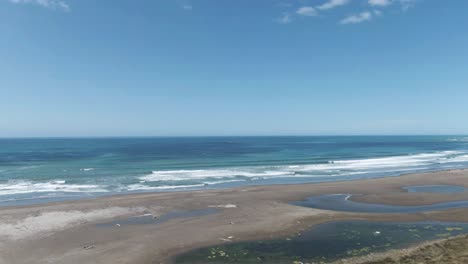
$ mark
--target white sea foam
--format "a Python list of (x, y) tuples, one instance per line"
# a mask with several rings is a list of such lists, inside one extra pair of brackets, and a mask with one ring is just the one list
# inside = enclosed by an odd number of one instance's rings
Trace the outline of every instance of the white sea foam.
[(468, 155), (459, 155), (461, 156), (457, 156), (449, 158), (444, 159), (439, 162), (441, 163), (447, 163), (464, 162), (468, 162)]
[(18, 181), (10, 181), (6, 183), (0, 185), (0, 195), (24, 194), (31, 193), (63, 192), (67, 193), (74, 192), (106, 192), (108, 191), (97, 185), (87, 184), (65, 184), (65, 181), (61, 180), (56, 181), (42, 182)]
[(140, 177), (139, 179), (145, 181), (156, 181), (179, 180), (191, 180), (211, 178), (215, 179), (219, 179), (237, 177), (253, 178), (254, 177), (285, 176), (289, 174), (295, 174), (291, 171), (285, 171), (279, 170), (275, 171), (269, 170), (260, 170), (263, 168), (250, 167), (252, 168), (241, 168), (227, 169), (217, 170), (213, 169), (203, 170), (182, 170), (160, 171), (153, 171), (152, 174)]
[(457, 138), (451, 138), (447, 139), (447, 141), (456, 142), (468, 142), (468, 137), (459, 137)]
[(219, 180), (217, 181), (204, 181), (204, 182), (200, 184), (182, 185), (168, 185), (154, 186), (144, 185), (145, 181), (143, 181), (138, 184), (134, 184), (130, 185), (125, 188), (129, 191), (146, 190), (163, 190), (176, 189), (181, 188), (181, 189), (205, 187), (205, 186), (221, 184), (226, 183), (239, 182), (246, 181), (244, 180)]
[(151, 174), (139, 177), (140, 185), (153, 189), (170, 188), (176, 188), (173, 186), (166, 186), (152, 187), (145, 185), (145, 182), (172, 181), (201, 181), (205, 184), (214, 184), (225, 183), (231, 181), (239, 181), (278, 178), (305, 177), (317, 177), (346, 176), (370, 173), (399, 173), (405, 171), (418, 171), (429, 169), (430, 166), (445, 163), (453, 163), (468, 162), (468, 154), (457, 151), (440, 151), (442, 152), (416, 154), (412, 155), (384, 157), (378, 158), (347, 160), (337, 160), (322, 164), (295, 165), (275, 166), (242, 167), (219, 169), (193, 170), (179, 170), (153, 171)]
[(238, 182), (242, 182), (246, 180), (220, 180), (218, 181), (207, 181), (203, 182), (203, 184), (208, 185), (220, 184), (227, 183)]
[(193, 188), (202, 187), (205, 185), (203, 184), (183, 185), (172, 185), (154, 186), (150, 186), (142, 184), (134, 184), (127, 186), (127, 190), (130, 191), (135, 191), (154, 190), (161, 190), (176, 189), (180, 189)]
[(445, 152), (427, 153), (403, 156), (398, 156), (378, 158), (351, 160), (345, 160), (331, 161), (327, 164), (323, 164), (305, 165), (300, 168), (296, 168), (296, 170), (303, 171), (327, 171), (345, 170), (349, 171), (358, 170), (373, 170), (387, 168), (394, 168), (398, 170), (402, 168), (409, 167), (425, 166), (442, 162), (448, 160), (449, 157), (460, 154), (462, 152), (450, 151), (443, 151)]
[(59, 184), (63, 184), (67, 182), (64, 180), (54, 180), (56, 181), (52, 181), (52, 183)]
[[(436, 168), (453, 168), (468, 165), (468, 153), (456, 151), (444, 151), (440, 152), (416, 154), (412, 155), (384, 157), (379, 158), (340, 160), (335, 160), (320, 164), (297, 164), (273, 166), (257, 166), (214, 169), (182, 170), (158, 170), (143, 176), (137, 177), (137, 183), (122, 187), (116, 191), (125, 190), (130, 191), (163, 190), (200, 188), (208, 185), (210, 186), (228, 183), (264, 180), (279, 178), (311, 178), (334, 177), (345, 177), (354, 175), (381, 174), (409, 172), (428, 170)], [(58, 179), (45, 182), (23, 181), (11, 181), (0, 183), (0, 196), (5, 195), (40, 193), (59, 193), (108, 192), (109, 187), (96, 184), (72, 184), (62, 179)], [(82, 171), (89, 171), (94, 168), (83, 168)]]

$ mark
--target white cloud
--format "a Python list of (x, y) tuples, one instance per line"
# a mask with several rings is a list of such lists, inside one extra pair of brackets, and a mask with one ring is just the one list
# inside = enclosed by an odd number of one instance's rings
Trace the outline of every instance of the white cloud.
[(40, 5), (40, 6), (52, 9), (59, 9), (67, 12), (71, 10), (70, 6), (64, 1), (62, 0), (8, 0), (12, 3), (19, 4), (33, 4)]
[(368, 3), (373, 6), (387, 6), (391, 4), (392, 2), (392, 0), (368, 0)]
[(184, 4), (182, 7), (183, 9), (188, 10), (192, 10), (193, 8), (193, 6), (188, 4)]
[(341, 24), (355, 24), (367, 21), (369, 21), (372, 19), (372, 15), (370, 12), (366, 11), (358, 14), (349, 16), (345, 18), (340, 21)]
[(281, 24), (287, 24), (292, 22), (292, 21), (291, 17), (289, 13), (284, 13), (281, 17), (277, 18), (276, 21)]
[[(369, 21), (384, 15), (385, 8), (396, 7), (400, 7), (404, 11), (415, 6), (418, 2), (422, 2), (425, 0), (362, 0), (363, 2), (368, 4), (369, 11), (365, 11), (360, 13), (356, 13), (342, 19), (339, 23), (342, 24), (355, 24)], [(350, 4), (353, 0), (323, 0), (322, 4), (314, 6), (309, 5), (299, 6), (295, 12), (292, 11), (283, 13), (283, 15), (275, 20), (277, 22), (281, 24), (286, 24), (291, 23), (296, 16), (317, 16), (327, 10)], [(307, 0), (298, 0), (299, 3), (305, 3)], [(287, 7), (292, 8), (290, 2), (288, 2)], [(353, 3), (359, 2), (357, 0)]]
[(296, 12), (297, 14), (305, 16), (316, 16), (317, 14), (317, 10), (315, 8), (307, 6), (303, 6), (305, 7), (300, 7)]
[(402, 9), (405, 10), (406, 10), (416, 5), (416, 3), (420, 0), (368, 0), (369, 5), (376, 7), (385, 7), (390, 5), (394, 3), (398, 3), (400, 4)]
[(400, 3), (402, 7), (402, 9), (406, 11), (407, 10), (415, 5), (418, 0), (399, 0)]
[(331, 9), (336, 7), (345, 5), (349, 3), (351, 1), (349, 0), (328, 0), (327, 2), (321, 5), (317, 6), (318, 9), (323, 10)]

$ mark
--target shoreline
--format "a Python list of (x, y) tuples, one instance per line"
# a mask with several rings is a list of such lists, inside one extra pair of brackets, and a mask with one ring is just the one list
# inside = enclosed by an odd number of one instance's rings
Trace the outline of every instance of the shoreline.
[[(11, 192), (2, 195), (2, 199), (0, 202), (0, 208), (5, 207), (40, 204), (44, 204), (87, 199), (89, 198), (94, 199), (110, 197), (121, 195), (132, 195), (153, 193), (184, 192), (203, 191), (229, 189), (236, 188), (243, 188), (251, 186), (294, 185), (349, 182), (370, 179), (378, 179), (392, 177), (399, 177), (413, 174), (432, 173), (455, 170), (468, 170), (466, 164), (457, 164), (447, 168), (447, 166), (437, 166), (433, 164), (424, 168), (414, 168), (408, 169), (404, 167), (399, 169), (386, 170), (378, 172), (364, 171), (349, 174), (313, 177), (309, 176), (302, 176), (293, 171), (292, 177), (265, 178), (236, 180), (213, 184), (206, 183), (196, 187), (185, 185), (175, 185), (168, 189), (164, 188), (161, 189), (157, 186), (148, 187), (148, 189), (125, 189), (125, 186), (118, 190), (97, 185), (95, 187), (101, 186), (102, 191), (92, 191), (80, 190), (70, 191), (67, 187), (73, 187), (75, 183), (69, 183), (65, 180), (60, 178), (38, 183), (57, 184), (63, 184), (64, 186), (55, 186), (56, 190), (42, 190), (34, 188), (26, 191), (22, 189), (17, 193)], [(406, 157), (397, 155), (363, 159), (367, 160), (393, 159)], [(148, 176), (155, 171), (151, 171), (134, 177), (140, 178), (143, 176)], [(442, 153), (454, 152), (459, 153), (456, 151), (441, 151), (429, 154), (434, 155)], [(426, 153), (420, 153), (418, 154), (408, 154), (408, 157), (422, 155)], [(230, 167), (219, 167), (223, 170), (228, 170), (233, 169)], [(4, 187), (14, 189), (18, 187), (14, 185)], [(347, 161), (359, 162), (361, 160), (355, 160), (351, 159)], [(241, 167), (232, 168), (249, 168), (249, 166)], [(60, 191), (62, 187), (68, 191)], [(193, 170), (187, 169), (188, 174)], [(27, 184), (33, 185), (36, 183), (32, 182)], [(254, 166), (255, 167), (261, 167), (264, 165)], [(209, 171), (211, 169), (201, 169)], [(169, 170), (168, 172), (178, 172)], [(330, 164), (325, 162), (323, 165)], [(94, 170), (93, 167), (88, 170)], [(153, 182), (150, 178), (149, 182)], [(308, 163), (301, 165), (308, 165)], [(160, 172), (166, 172), (162, 170)]]
[[(321, 183), (285, 185), (267, 185), (207, 190), (172, 192), (127, 194), (45, 204), (5, 207), (0, 207), (0, 263), (82, 263), (170, 263), (173, 256), (196, 248), (223, 243), (227, 237), (233, 237), (231, 241), (241, 241), (274, 238), (302, 231), (320, 223), (343, 220), (394, 221), (451, 221), (468, 222), (468, 208), (451, 209), (440, 211), (413, 213), (393, 213), (389, 214), (328, 211), (291, 205), (290, 202), (302, 200), (310, 196), (341, 193), (360, 194), (352, 197), (352, 201), (400, 205), (418, 205), (460, 200), (468, 200), (468, 192), (452, 194), (428, 193), (408, 193), (401, 187), (415, 185), (458, 185), (468, 187), (468, 170), (449, 170), (372, 179)], [(216, 207), (217, 213), (191, 217), (182, 217), (155, 224), (137, 224), (104, 228), (98, 228), (96, 224), (148, 214), (160, 217), (175, 211), (186, 212)], [(25, 250), (31, 252), (26, 256), (20, 253)]]
[[(336, 180), (317, 182), (291, 183), (251, 184), (236, 186), (217, 187), (201, 189), (177, 189), (170, 191), (163, 191), (165, 190), (157, 191), (152, 190), (150, 191), (137, 191), (124, 193), (120, 192), (117, 192), (106, 195), (86, 196), (82, 196), (76, 195), (78, 198), (67, 199), (67, 198), (44, 202), (6, 205), (0, 202), (0, 210), (6, 208), (11, 208), (43, 206), (66, 203), (70, 203), (84, 201), (90, 201), (104, 199), (111, 199), (115, 197), (129, 197), (131, 198), (140, 196), (145, 196), (153, 194), (184, 193), (206, 192), (227, 190), (234, 189), (243, 189), (251, 187), (259, 187), (278, 186), (282, 187), (303, 185), (331, 184), (335, 183), (339, 184), (344, 183), (349, 183), (362, 181), (404, 177), (412, 175), (421, 174), (447, 173), (452, 172), (468, 171), (468, 168), (461, 168), (457, 169), (446, 169), (423, 171), (412, 173), (405, 173), (394, 175), (379, 176), (367, 178), (361, 178), (345, 180)], [(351, 200), (360, 201), (355, 195)], [(28, 198), (28, 200), (33, 200), (37, 198)], [(385, 200), (381, 202), (385, 204)]]

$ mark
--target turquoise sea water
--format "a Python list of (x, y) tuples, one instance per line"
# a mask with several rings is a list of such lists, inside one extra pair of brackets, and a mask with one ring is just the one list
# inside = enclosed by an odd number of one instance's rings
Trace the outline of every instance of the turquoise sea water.
[(258, 184), (298, 183), (332, 181), (397, 175), (405, 173), (462, 168), (468, 167), (468, 136), (361, 136), (359, 137), (216, 137), (140, 138), (32, 139), (0, 139), (0, 204), (8, 204), (29, 203), (123, 193), (150, 191), (169, 191), (225, 187)]

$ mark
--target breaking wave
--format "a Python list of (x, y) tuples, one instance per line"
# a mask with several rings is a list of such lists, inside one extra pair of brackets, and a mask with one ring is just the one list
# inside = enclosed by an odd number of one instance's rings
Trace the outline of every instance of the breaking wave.
[[(220, 169), (192, 170), (166, 170), (154, 171), (150, 174), (139, 177), (140, 182), (138, 189), (165, 189), (195, 187), (223, 183), (231, 181), (252, 181), (262, 179), (304, 177), (343, 177), (361, 174), (363, 175), (373, 173), (399, 173), (428, 170), (433, 167), (443, 164), (459, 163), (468, 162), (468, 154), (465, 152), (453, 151), (441, 151), (443, 152), (417, 154), (411, 155), (364, 159), (336, 160), (321, 164), (290, 165), (280, 166), (264, 166), (242, 167)], [(161, 183), (161, 186), (154, 186), (155, 183)], [(187, 182), (195, 183), (187, 186)], [(185, 184), (179, 186), (183, 181)], [(134, 190), (138, 186), (133, 186)]]
[(20, 181), (11, 181), (0, 185), (0, 195), (26, 194), (31, 193), (49, 193), (56, 192), (71, 193), (94, 192), (106, 192), (108, 191), (98, 185), (84, 184), (66, 184), (66, 181), (62, 180), (54, 180), (56, 181), (42, 182)]
[[(0, 182), (0, 196), (28, 196), (34, 194), (56, 193), (57, 194), (72, 195), (72, 193), (110, 193), (126, 191), (155, 191), (162, 190), (195, 189), (210, 187), (218, 187), (256, 183), (288, 183), (288, 179), (294, 179), (290, 182), (314, 182), (324, 181), (328, 178), (339, 179), (354, 179), (423, 171), (452, 168), (467, 167), (468, 163), (468, 152), (456, 151), (443, 151), (432, 153), (423, 153), (411, 155), (382, 157), (363, 159), (353, 159), (331, 160), (327, 162), (318, 164), (299, 164), (268, 166), (242, 166), (238, 167), (176, 170), (156, 170), (146, 175), (137, 176), (132, 175), (121, 178), (115, 176), (104, 179), (82, 177), (80, 182), (57, 179), (40, 182), (31, 180), (13, 180)], [(92, 168), (83, 168), (82, 171), (92, 171)]]

